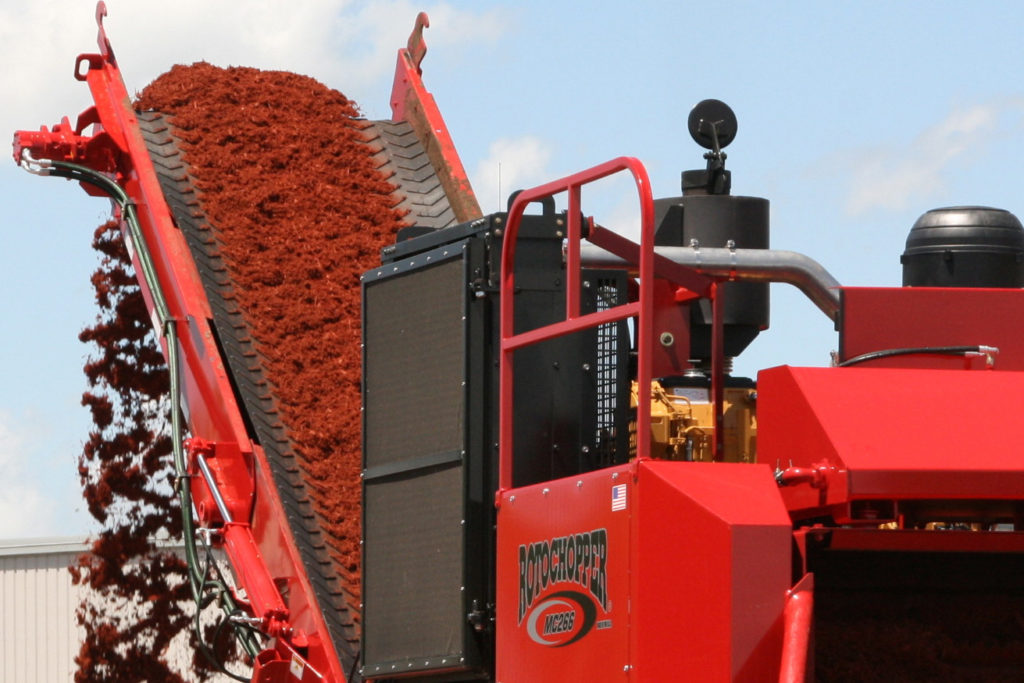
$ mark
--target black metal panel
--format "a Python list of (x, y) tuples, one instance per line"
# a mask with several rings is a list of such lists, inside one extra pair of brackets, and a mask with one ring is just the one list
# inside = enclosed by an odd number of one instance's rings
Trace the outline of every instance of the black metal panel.
[(458, 258), (366, 284), (364, 297), (364, 343), (365, 467), (370, 468), (417, 455), (461, 450), (464, 437), (463, 430), (465, 351), (462, 332), (465, 294), (462, 258)]
[(448, 668), (464, 662), (464, 634), (466, 622), (461, 593), (463, 564), (462, 509), (463, 467), (460, 463), (419, 470), (366, 482), (364, 503), (367, 511), (365, 531), (367, 541), (364, 558), (364, 672), (367, 677), (401, 671)]
[[(493, 669), (494, 537), (494, 495), (497, 485), (499, 304), (498, 287), (504, 214), (494, 214), (473, 222), (411, 237), (384, 252), (384, 265), (364, 275), (364, 461), (363, 670), (369, 677), (407, 677), (438, 682), (487, 678)], [(615, 426), (628, 424), (630, 339), (625, 322), (611, 324), (516, 351), (516, 484), (572, 475), (628, 458), (628, 433), (616, 434)], [(562, 251), (564, 218), (546, 207), (544, 214), (525, 216), (517, 249), (515, 325), (520, 332), (565, 319), (565, 275)], [(621, 303), (628, 286), (623, 272), (591, 271), (586, 274), (580, 303), (586, 312)]]
[(468, 478), (480, 476), (467, 463), (467, 254), (466, 243), (444, 246), (364, 275), (364, 446), (363, 673), (368, 677), (414, 676), (435, 680), (466, 680), (486, 675), (467, 616), (473, 598), (482, 603), (486, 590), (478, 578), (474, 582), (469, 565), (480, 562), (480, 556), (467, 557), (467, 547), (479, 554), (488, 544), (468, 540), (466, 518)]
[[(513, 486), (522, 486), (572, 475), (625, 460), (628, 447), (626, 434), (616, 434), (615, 426), (627, 424), (629, 380), (628, 371), (629, 336), (626, 323), (615, 323), (585, 330), (517, 350), (514, 356), (515, 378), (514, 467)], [(514, 329), (520, 333), (565, 320), (565, 277), (560, 238), (556, 230), (546, 237), (537, 225), (532, 235), (518, 241)], [(620, 271), (586, 271), (583, 276), (580, 305), (584, 314), (619, 304), (627, 289), (625, 274)]]

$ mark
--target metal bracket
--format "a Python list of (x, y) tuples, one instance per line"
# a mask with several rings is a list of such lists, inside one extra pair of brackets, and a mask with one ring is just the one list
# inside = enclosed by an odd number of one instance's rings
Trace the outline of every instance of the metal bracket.
[(420, 65), (427, 51), (427, 47), (423, 35), (423, 29), (430, 27), (429, 18), (426, 12), (420, 12), (416, 18), (414, 28), (407, 42), (407, 48), (410, 58), (418, 73), (423, 74)]

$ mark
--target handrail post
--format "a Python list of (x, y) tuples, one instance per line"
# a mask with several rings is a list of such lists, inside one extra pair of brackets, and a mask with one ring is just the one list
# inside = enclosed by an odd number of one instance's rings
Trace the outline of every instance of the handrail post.
[[(633, 157), (620, 157), (575, 174), (519, 193), (510, 207), (505, 228), (501, 263), (499, 405), (499, 488), (495, 501), (500, 504), (501, 494), (513, 486), (514, 352), (520, 347), (598, 325), (637, 316), (639, 358), (637, 379), (640, 386), (650, 387), (652, 378), (654, 263), (653, 241), (654, 235), (654, 209), (649, 177), (641, 162)], [(618, 305), (595, 314), (580, 315), (581, 264), (580, 259), (580, 242), (582, 238), (581, 186), (623, 171), (628, 171), (632, 174), (640, 202), (641, 238), (639, 249), (640, 294), (637, 302)], [(566, 320), (517, 335), (514, 330), (515, 254), (519, 227), (527, 205), (564, 192), (569, 194), (567, 233)], [(647, 434), (650, 430), (650, 402), (640, 401), (637, 412), (638, 434)], [(651, 457), (649, 439), (638, 439), (637, 458), (644, 459)]]

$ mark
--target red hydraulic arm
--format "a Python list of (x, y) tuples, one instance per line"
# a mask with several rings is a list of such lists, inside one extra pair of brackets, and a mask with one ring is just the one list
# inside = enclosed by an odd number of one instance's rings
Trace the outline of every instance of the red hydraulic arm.
[[(184, 237), (175, 225), (160, 188), (102, 21), (107, 9), (101, 1), (97, 6), (99, 53), (78, 56), (74, 76), (88, 85), (96, 105), (81, 113), (74, 128), (66, 117), (51, 129), (17, 132), (14, 141), (14, 159), (36, 173), (63, 175), (82, 181), (89, 194), (112, 194), (145, 300), (172, 373), (172, 387), (180, 387), (180, 401), (191, 435), (183, 452), (180, 440), (175, 445), (183, 461), (187, 454), (187, 481), (200, 525), (217, 530), (244, 597), (234, 596), (248, 616), (236, 617), (266, 636), (254, 658), (254, 681), (346, 681), (291, 533), (263, 451), (249, 437), (210, 324), (211, 311)], [(252, 519), (266, 520), (259, 529), (250, 525)], [(185, 537), (186, 547), (194, 547), (194, 538)]]

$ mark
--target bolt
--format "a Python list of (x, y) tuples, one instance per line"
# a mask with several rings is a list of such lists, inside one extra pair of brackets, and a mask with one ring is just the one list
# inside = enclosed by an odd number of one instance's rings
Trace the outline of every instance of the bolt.
[(666, 347), (671, 347), (674, 343), (674, 337), (671, 332), (665, 331), (660, 334), (659, 340), (662, 345)]

